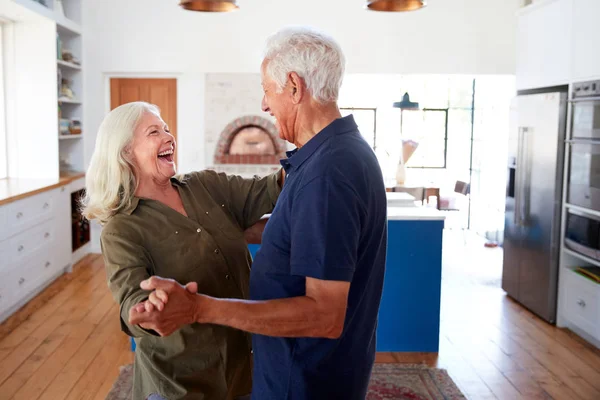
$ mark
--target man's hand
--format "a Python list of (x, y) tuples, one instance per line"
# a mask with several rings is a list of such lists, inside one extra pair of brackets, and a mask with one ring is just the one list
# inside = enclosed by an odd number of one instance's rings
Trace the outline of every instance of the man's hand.
[[(168, 301), (168, 293), (160, 289), (158, 289), (150, 293), (148, 300), (141, 302), (134, 306), (137, 312), (141, 313), (145, 311), (150, 312), (154, 311), (156, 307), (159, 312), (163, 310), (165, 305)], [(196, 294), (198, 291), (198, 286), (196, 282), (190, 282), (185, 285), (185, 289), (192, 294)]]
[(193, 282), (188, 284), (184, 287), (175, 281), (170, 279), (166, 279), (153, 276), (139, 285), (143, 290), (154, 290), (147, 301), (138, 304), (132, 307), (129, 314), (129, 323), (139, 325), (145, 329), (152, 329), (162, 336), (168, 336), (185, 325), (190, 324), (196, 321), (196, 310), (197, 312), (196, 300), (197, 284)]

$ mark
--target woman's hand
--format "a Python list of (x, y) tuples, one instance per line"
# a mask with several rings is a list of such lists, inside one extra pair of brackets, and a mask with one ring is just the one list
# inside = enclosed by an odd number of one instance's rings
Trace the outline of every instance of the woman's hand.
[[(155, 310), (162, 311), (168, 302), (168, 293), (161, 289), (157, 289), (150, 293), (148, 300), (140, 303), (134, 306), (137, 312), (151, 312)], [(198, 286), (196, 282), (190, 282), (185, 285), (185, 289), (190, 293), (195, 294), (198, 292)]]
[[(183, 326), (195, 322), (197, 309), (196, 300), (197, 284), (194, 282), (190, 283), (184, 287), (172, 279), (167, 279), (156, 277), (153, 277), (141, 283), (140, 287), (145, 290), (154, 290), (152, 293), (159, 291), (164, 293), (151, 295), (148, 300), (131, 308), (129, 315), (129, 324), (138, 325), (145, 329), (149, 329), (153, 330), (162, 336), (168, 336)], [(160, 304), (161, 310), (153, 302)], [(167, 303), (163, 303), (163, 299), (167, 299)]]

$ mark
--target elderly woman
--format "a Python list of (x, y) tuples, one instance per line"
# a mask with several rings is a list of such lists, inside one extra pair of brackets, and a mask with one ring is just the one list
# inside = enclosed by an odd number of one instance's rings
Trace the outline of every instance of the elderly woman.
[(133, 399), (159, 398), (174, 399), (233, 399), (251, 392), (251, 353), (249, 336), (244, 332), (223, 326), (193, 324), (184, 326), (168, 337), (161, 337), (152, 330), (128, 323), (130, 308), (149, 297), (149, 292), (140, 289), (140, 282), (153, 275), (171, 278), (179, 282), (197, 282), (199, 291), (217, 297), (232, 298), (248, 298), (250, 258), (243, 232), (273, 209), (283, 180), (281, 171), (265, 178), (247, 179), (206, 171), (177, 176), (174, 160), (175, 141), (156, 106), (141, 101), (120, 106), (107, 115), (100, 127), (93, 156), (86, 178), (86, 197), (84, 201), (84, 215), (90, 220), (98, 220), (103, 226), (101, 241), (110, 290), (120, 306), (121, 329), (135, 339), (137, 345), (134, 368)]

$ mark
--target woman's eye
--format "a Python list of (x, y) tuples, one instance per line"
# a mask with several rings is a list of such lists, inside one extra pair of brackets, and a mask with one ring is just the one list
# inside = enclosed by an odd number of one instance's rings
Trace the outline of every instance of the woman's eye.
[(153, 135), (158, 134), (158, 130), (153, 130), (155, 131), (151, 131), (150, 134)]

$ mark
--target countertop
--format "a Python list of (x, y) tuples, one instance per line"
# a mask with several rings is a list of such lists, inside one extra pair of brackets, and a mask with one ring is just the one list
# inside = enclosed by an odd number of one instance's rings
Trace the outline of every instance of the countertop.
[(26, 179), (14, 178), (0, 179), (0, 206), (22, 199), (69, 184), (73, 181), (85, 176), (85, 172), (78, 172), (74, 173), (69, 173), (61, 174), (60, 178), (54, 179)]
[(415, 207), (415, 197), (408, 193), (402, 192), (386, 192), (388, 207)]
[[(437, 220), (442, 221), (446, 219), (446, 215), (435, 208), (411, 206), (407, 207), (400, 207), (388, 206), (387, 211), (387, 217), (388, 221), (405, 220)], [(271, 214), (266, 214), (260, 219), (268, 219)]]
[(442, 221), (446, 219), (445, 214), (434, 208), (426, 207), (388, 207), (387, 211), (388, 213), (388, 221), (405, 220), (438, 220)]

